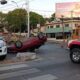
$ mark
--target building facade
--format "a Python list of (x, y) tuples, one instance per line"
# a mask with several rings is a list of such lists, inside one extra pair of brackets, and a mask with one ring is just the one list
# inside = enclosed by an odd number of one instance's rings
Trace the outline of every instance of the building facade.
[(60, 20), (56, 20), (49, 23), (50, 22), (46, 23), (46, 27), (45, 32), (48, 38), (57, 38), (58, 39), (71, 37), (72, 34), (77, 25), (80, 25), (80, 18), (76, 18), (70, 19), (71, 18), (68, 18), (64, 19), (62, 20), (64, 21)]

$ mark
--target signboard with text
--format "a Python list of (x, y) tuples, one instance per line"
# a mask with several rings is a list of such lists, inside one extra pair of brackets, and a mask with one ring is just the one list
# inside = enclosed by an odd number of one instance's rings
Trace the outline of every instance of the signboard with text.
[(62, 16), (70, 18), (71, 17), (80, 17), (80, 2), (66, 2), (64, 3), (56, 3), (56, 17), (59, 18)]

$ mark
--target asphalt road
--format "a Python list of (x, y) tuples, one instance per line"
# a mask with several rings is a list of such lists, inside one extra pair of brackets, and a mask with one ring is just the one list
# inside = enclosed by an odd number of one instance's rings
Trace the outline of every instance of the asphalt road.
[[(53, 43), (51, 42), (52, 43), (47, 43), (38, 50), (36, 51), (38, 58), (38, 59), (32, 61), (28, 61), (22, 64), (17, 64), (4, 66), (0, 67), (0, 80), (80, 80), (80, 64), (74, 64), (70, 61), (69, 56), (69, 51), (67, 49), (63, 48), (60, 48), (62, 47), (58, 44)], [(10, 56), (9, 54), (8, 58)]]

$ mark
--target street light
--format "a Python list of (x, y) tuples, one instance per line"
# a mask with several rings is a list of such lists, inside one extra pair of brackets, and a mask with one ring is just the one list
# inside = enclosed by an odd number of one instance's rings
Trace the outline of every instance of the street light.
[[(19, 7), (17, 3), (18, 2), (12, 1), (11, 2), (15, 4), (16, 4), (17, 8)], [(15, 27), (13, 32), (15, 33)], [(21, 29), (20, 30), (21, 32)]]
[(19, 7), (17, 3), (15, 1), (11, 1), (11, 2), (16, 4), (17, 8)]
[(8, 2), (6, 0), (2, 0), (0, 1), (2, 5), (6, 4)]
[[(31, 36), (30, 35), (30, 17), (29, 12), (30, 14), (29, 7), (29, 0), (27, 0), (26, 5), (27, 14), (26, 19), (27, 22), (26, 23), (27, 28), (28, 32), (27, 37)], [(14, 1), (10, 1), (16, 4), (17, 6), (18, 7), (19, 7), (17, 3)], [(23, 6), (23, 5), (22, 4), (22, 6)]]
[[(18, 2), (12, 1), (11, 2), (16, 4), (17, 8), (19, 8), (18, 4), (16, 3)], [(21, 34), (21, 24), (20, 26), (20, 36)]]
[[(27, 12), (28, 16), (27, 14), (28, 19), (27, 17), (28, 22), (26, 22), (28, 33), (28, 38), (30, 35), (30, 18), (29, 11), (30, 13), (29, 8), (29, 0), (27, 0), (26, 5)], [(0, 1), (2, 5), (6, 4), (8, 2), (6, 0), (2, 0)], [(16, 4), (18, 8), (18, 4), (14, 1), (10, 1)]]

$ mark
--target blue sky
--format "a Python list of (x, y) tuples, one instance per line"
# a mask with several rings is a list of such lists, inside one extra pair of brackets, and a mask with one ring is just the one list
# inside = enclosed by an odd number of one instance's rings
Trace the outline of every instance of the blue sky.
[[(63, 1), (65, 0), (29, 0), (30, 2), (29, 6), (30, 4), (30, 10), (33, 11), (37, 12), (37, 13), (41, 14), (45, 17), (50, 17), (51, 14), (55, 12), (55, 3), (66, 2), (80, 2), (80, 0), (71, 0), (73, 1), (69, 0), (65, 1), (67, 0)], [(17, 8), (17, 6), (18, 4), (18, 7), (21, 7), (26, 8), (25, 3), (26, 2), (28, 1), (26, 0), (6, 0), (9, 2), (5, 5), (0, 5), (0, 11), (7, 12), (16, 8)], [(16, 3), (11, 2), (11, 1), (15, 1)], [(17, 5), (15, 4), (17, 3)]]

